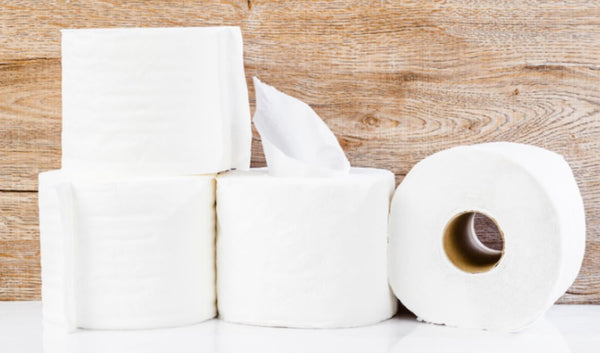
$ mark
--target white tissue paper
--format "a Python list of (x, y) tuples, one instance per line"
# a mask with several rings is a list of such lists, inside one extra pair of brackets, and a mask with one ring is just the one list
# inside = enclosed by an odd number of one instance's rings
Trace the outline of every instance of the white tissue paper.
[(62, 102), (63, 106), (62, 165), (64, 170), (100, 174), (142, 174), (147, 173), (177, 175), (214, 173), (232, 168), (249, 169), (251, 135), (248, 96), (243, 63), (242, 37), (239, 27), (131, 28), (62, 30)]
[[(491, 143), (453, 148), (435, 154), (418, 163), (408, 174), (395, 193), (392, 203), (390, 217), (389, 272), (392, 290), (403, 304), (423, 321), (453, 326), (508, 331), (520, 330), (542, 315), (567, 289), (575, 279), (582, 261), (585, 244), (585, 221), (583, 203), (571, 170), (561, 155), (536, 147), (512, 143)], [(489, 216), (496, 223), (504, 239), (503, 251), (496, 251), (488, 248), (477, 240), (474, 233), (472, 211)]]
[(43, 316), (45, 321), (52, 322), (71, 330), (75, 328), (106, 329), (136, 329), (175, 326), (199, 322), (214, 317), (216, 313), (214, 246), (215, 236), (215, 176), (101, 178), (95, 179), (72, 176), (62, 171), (50, 171), (39, 175), (39, 197)]
[(254, 82), (256, 97), (256, 109), (253, 119), (255, 125), (261, 137), (262, 144), (269, 170), (269, 174), (275, 176), (324, 176), (347, 175), (350, 169), (350, 165), (336, 137), (322, 120), (309, 105), (297, 99), (283, 93), (273, 87), (263, 83), (255, 77)]
[(217, 285), (219, 316), (227, 321), (259, 325), (314, 328), (327, 327), (349, 327), (370, 324), (389, 318), (395, 313), (397, 303), (388, 286), (386, 266), (387, 222), (390, 197), (394, 187), (394, 175), (387, 170), (352, 168), (348, 175), (335, 177), (273, 177), (263, 168), (246, 171), (233, 171), (217, 176), (217, 205), (218, 225), (217, 248)]

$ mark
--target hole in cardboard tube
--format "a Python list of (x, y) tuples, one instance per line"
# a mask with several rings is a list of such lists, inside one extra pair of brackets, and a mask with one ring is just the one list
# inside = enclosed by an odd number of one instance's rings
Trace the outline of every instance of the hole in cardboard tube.
[(472, 211), (468, 211), (457, 215), (449, 221), (444, 230), (443, 241), (443, 247), (446, 254), (451, 263), (464, 272), (473, 273), (487, 272), (496, 266), (499, 262), (503, 255), (504, 243), (504, 236), (496, 221), (491, 217), (482, 213)]

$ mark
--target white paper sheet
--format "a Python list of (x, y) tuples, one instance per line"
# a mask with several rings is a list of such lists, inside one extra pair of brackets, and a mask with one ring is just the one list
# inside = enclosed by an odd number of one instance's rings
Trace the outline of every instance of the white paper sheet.
[(270, 175), (277, 176), (324, 176), (347, 175), (350, 169), (350, 165), (337, 139), (329, 128), (310, 106), (303, 102), (279, 91), (273, 87), (263, 83), (255, 77), (254, 82), (256, 97), (256, 109), (253, 119), (255, 125), (260, 135)]
[[(408, 174), (395, 193), (392, 203), (390, 217), (389, 269), (391, 286), (402, 303), (424, 321), (452, 326), (512, 331), (523, 328), (539, 317), (564, 293), (574, 280), (582, 262), (585, 244), (585, 216), (581, 197), (570, 167), (560, 155), (537, 147), (512, 143), (492, 143), (458, 147), (437, 153), (418, 163)], [(462, 229), (446, 232), (446, 227), (456, 216), (467, 212), (478, 212), (494, 219), (504, 239), (504, 248), (489, 265), (477, 261), (489, 259), (490, 253), (484, 254), (473, 241), (459, 251), (451, 251), (446, 239), (455, 235), (472, 239), (472, 219), (468, 220)]]
[(39, 196), (43, 315), (45, 320), (67, 328), (116, 329), (135, 329), (174, 326), (195, 323), (214, 317), (216, 313), (214, 246), (215, 234), (215, 176), (98, 178), (72, 176), (62, 171), (40, 173)]
[(251, 135), (248, 96), (244, 70), (241, 30), (237, 27), (131, 28), (62, 30), (62, 103), (63, 107), (62, 166), (65, 170), (96, 174), (145, 174), (176, 175), (214, 173), (232, 168), (249, 169)]

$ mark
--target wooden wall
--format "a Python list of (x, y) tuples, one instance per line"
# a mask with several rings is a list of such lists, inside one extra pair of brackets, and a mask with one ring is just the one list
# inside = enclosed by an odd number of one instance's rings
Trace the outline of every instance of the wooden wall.
[[(244, 37), (246, 72), (253, 106), (253, 88), (250, 79), (253, 75), (312, 105), (338, 136), (353, 165), (390, 168), (400, 181), (414, 163), (430, 154), (455, 145), (494, 141), (514, 141), (535, 144), (563, 154), (572, 166), (585, 200), (588, 230), (586, 255), (581, 273), (561, 303), (600, 303), (600, 3), (595, 1), (466, 1), (232, 1), (116, 1), (0, 1), (0, 300), (31, 300), (40, 298), (40, 278), (37, 212), (37, 173), (60, 167), (61, 96), (60, 91), (60, 28), (100, 27), (241, 25)], [(265, 165), (257, 133), (253, 136), (253, 166)]]

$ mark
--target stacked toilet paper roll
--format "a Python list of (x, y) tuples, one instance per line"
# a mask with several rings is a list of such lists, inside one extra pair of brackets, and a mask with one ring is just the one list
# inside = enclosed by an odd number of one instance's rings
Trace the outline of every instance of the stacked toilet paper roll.
[[(409, 173), (396, 191), (392, 202), (390, 218), (389, 267), (390, 282), (394, 292), (404, 305), (424, 321), (454, 326), (512, 331), (526, 326), (545, 312), (567, 289), (576, 277), (582, 261), (585, 244), (585, 220), (582, 199), (570, 168), (561, 155), (533, 146), (511, 143), (491, 143), (478, 145), (457, 147), (437, 153), (418, 163)], [(501, 251), (489, 249), (479, 241), (473, 228), (473, 216), (477, 212), (495, 221), (505, 243)]]
[(214, 205), (215, 201), (214, 176), (158, 177), (78, 178), (62, 171), (40, 173), (39, 188), (43, 311), (44, 319), (71, 328), (113, 329), (150, 328), (195, 323), (214, 317), (216, 312), (214, 259), (215, 221)]
[(249, 169), (251, 131), (246, 83), (243, 68), (241, 31), (236, 27), (208, 27), (204, 28), (145, 28), (62, 30), (63, 110), (63, 170), (40, 174), (39, 198), (42, 269), (42, 295), (44, 319), (70, 328), (93, 328), (108, 329), (164, 327), (194, 323), (214, 317), (216, 313), (214, 249), (215, 229), (215, 188), (214, 173), (232, 168)]
[[(585, 229), (582, 201), (569, 166), (559, 155), (531, 146), (501, 143), (454, 148), (434, 155), (415, 166), (395, 193), (389, 224), (390, 244), (387, 248), (389, 204), (394, 185), (394, 174), (385, 170), (352, 168), (334, 134), (308, 105), (255, 79), (257, 106), (254, 121), (263, 143), (268, 169), (249, 169), (251, 135), (240, 29), (232, 27), (205, 28), (103, 29), (63, 31), (63, 170), (40, 174), (39, 194), (44, 318), (68, 327), (111, 329), (174, 326), (202, 321), (215, 316), (215, 192), (217, 199), (217, 282), (219, 311), (224, 320), (260, 325), (298, 327), (350, 327), (373, 323), (393, 316), (397, 303), (388, 286), (388, 275), (395, 294), (423, 320), (457, 326), (511, 330), (521, 328), (543, 313), (568, 287), (577, 274), (583, 256)], [(477, 239), (472, 223), (476, 213), (485, 214), (497, 224), (504, 238), (503, 250), (489, 249)], [(219, 175), (215, 186), (215, 173), (233, 168), (238, 170)]]
[(224, 320), (258, 325), (296, 327), (347, 327), (364, 325), (387, 319), (395, 313), (397, 303), (388, 286), (386, 266), (387, 220), (390, 197), (394, 187), (394, 175), (389, 171), (373, 169), (353, 168), (348, 175), (336, 177), (289, 177), (285, 178), (270, 176), (265, 168), (230, 172), (217, 177), (217, 203), (218, 225), (217, 252), (217, 285), (219, 314)]
[(188, 174), (214, 173), (232, 168), (245, 169), (249, 168), (251, 133), (247, 91), (243, 62), (242, 37), (239, 27), (78, 29), (62, 31), (62, 98), (63, 106), (62, 167), (66, 170), (98, 174), (146, 173), (183, 175)]

